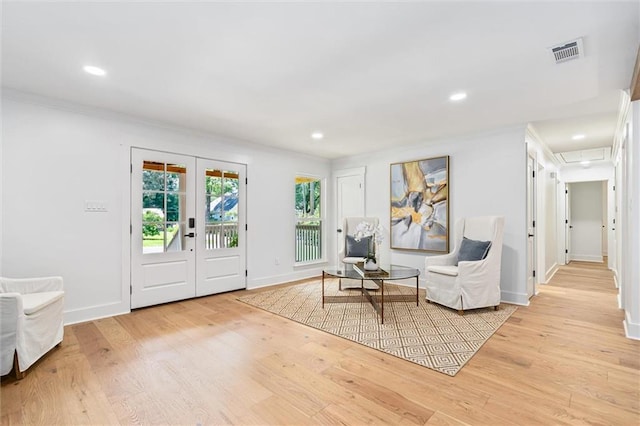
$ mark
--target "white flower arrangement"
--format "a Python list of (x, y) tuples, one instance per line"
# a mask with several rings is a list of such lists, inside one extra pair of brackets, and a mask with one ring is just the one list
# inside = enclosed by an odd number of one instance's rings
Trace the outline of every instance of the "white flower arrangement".
[(375, 227), (371, 222), (363, 221), (357, 225), (354, 235), (354, 240), (359, 241), (363, 239), (363, 238), (372, 237), (369, 243), (368, 254), (366, 257), (367, 260), (372, 259), (375, 263), (375, 249), (373, 244), (381, 244), (383, 240), (383, 229), (379, 224)]

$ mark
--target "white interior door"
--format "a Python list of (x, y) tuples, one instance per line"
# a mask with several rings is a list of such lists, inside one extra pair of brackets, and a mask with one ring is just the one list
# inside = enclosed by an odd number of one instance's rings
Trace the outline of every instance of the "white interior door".
[(608, 207), (609, 203), (608, 196), (608, 181), (602, 181), (602, 224), (601, 228), (602, 236), (601, 235), (602, 243), (602, 256), (608, 256), (609, 247), (608, 244), (608, 213)]
[(197, 274), (196, 295), (199, 296), (246, 288), (246, 165), (229, 163), (198, 158), (197, 163), (197, 248)]
[(135, 308), (188, 298), (195, 296), (195, 241), (190, 236), (188, 226), (189, 218), (195, 218), (195, 158), (187, 156), (133, 148), (131, 152), (132, 167), (131, 172), (131, 307)]
[(536, 208), (535, 161), (532, 157), (528, 157), (527, 166), (527, 252), (527, 292), (529, 299), (535, 294), (535, 267), (536, 261), (535, 216)]
[(569, 254), (571, 260), (595, 262), (603, 262), (602, 251), (603, 244), (602, 239), (603, 210), (602, 191), (602, 181), (590, 181), (588, 182), (575, 182), (570, 184), (570, 208), (571, 215), (569, 220), (570, 224), (571, 234)]
[(342, 230), (343, 217), (365, 217), (364, 182), (364, 169), (358, 169), (353, 171), (344, 171), (336, 175), (336, 188), (337, 200), (336, 205), (337, 209), (336, 213), (337, 235), (337, 244), (335, 253), (337, 254), (344, 245), (344, 234)]
[(571, 260), (571, 236), (572, 232), (571, 217), (570, 187), (570, 184), (565, 184), (565, 246), (566, 244), (565, 253), (565, 264), (568, 264)]

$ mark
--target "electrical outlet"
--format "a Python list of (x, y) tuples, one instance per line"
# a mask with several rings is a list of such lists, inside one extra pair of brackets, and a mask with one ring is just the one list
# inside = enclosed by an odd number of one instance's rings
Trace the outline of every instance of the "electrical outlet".
[(274, 260), (275, 265), (279, 265), (280, 263), (280, 261), (278, 257), (277, 256)]

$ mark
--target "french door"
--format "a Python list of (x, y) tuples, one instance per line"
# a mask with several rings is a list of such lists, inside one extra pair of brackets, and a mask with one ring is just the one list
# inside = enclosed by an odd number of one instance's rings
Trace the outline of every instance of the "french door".
[(238, 289), (246, 287), (245, 188), (246, 165), (215, 161), (178, 154), (131, 148), (131, 307), (135, 308)]
[(197, 187), (197, 200), (198, 210), (196, 214), (197, 233), (196, 264), (196, 295), (200, 296), (238, 289), (246, 288), (246, 261), (245, 257), (246, 203), (246, 166), (242, 165), (198, 158), (197, 163), (198, 178)]

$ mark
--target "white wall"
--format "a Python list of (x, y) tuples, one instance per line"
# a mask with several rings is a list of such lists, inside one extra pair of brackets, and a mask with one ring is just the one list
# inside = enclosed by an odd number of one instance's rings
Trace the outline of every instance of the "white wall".
[[(65, 283), (65, 322), (70, 323), (129, 311), (128, 253), (129, 195), (129, 153), (132, 146), (173, 152), (247, 164), (248, 186), (248, 288), (318, 275), (322, 265), (294, 268), (294, 224), (293, 220), (294, 180), (296, 174), (303, 173), (327, 178), (331, 174), (328, 160), (258, 146), (218, 136), (141, 122), (125, 116), (80, 107), (43, 98), (5, 92), (2, 115), (3, 120), (2, 137), (3, 150), (2, 165), (2, 274), (13, 277), (62, 275)], [(84, 200), (105, 200), (108, 206), (107, 213), (84, 213)], [(274, 261), (275, 256), (281, 260), (278, 266)]]
[(623, 151), (626, 161), (625, 185), (623, 196), (627, 202), (624, 205), (621, 224), (622, 228), (619, 234), (623, 241), (622, 245), (624, 253), (623, 264), (624, 272), (621, 284), (622, 306), (625, 312), (624, 328), (627, 336), (636, 339), (640, 339), (640, 102), (636, 101), (631, 104), (629, 124), (629, 136), (627, 140), (627, 147)]
[[(380, 152), (335, 160), (332, 165), (334, 170), (366, 166), (366, 211), (368, 216), (378, 216), (388, 233), (390, 220), (389, 196), (390, 192), (390, 163), (450, 155), (450, 229), (457, 218), (468, 216), (499, 215), (505, 216), (505, 225), (501, 285), (503, 301), (528, 305), (526, 286), (526, 169), (525, 126), (514, 128), (502, 129), (494, 132), (452, 139), (442, 139)], [(381, 247), (383, 259), (424, 270), (424, 253), (389, 249), (388, 237)]]
[(564, 230), (558, 228), (557, 212), (558, 186), (557, 172), (547, 172), (545, 169), (545, 176), (543, 190), (543, 204), (545, 232), (544, 267), (544, 283), (550, 280), (558, 266), (558, 239), (559, 233)]
[(536, 284), (545, 283), (549, 281), (557, 269), (559, 264), (564, 263), (564, 253), (559, 257), (558, 248), (564, 228), (558, 228), (558, 189), (559, 185), (558, 174), (558, 163), (555, 157), (546, 144), (542, 141), (533, 128), (529, 126), (527, 130), (527, 154), (534, 159), (537, 165), (536, 184), (536, 267)]
[[(615, 205), (616, 195), (615, 187), (620, 188), (621, 185), (615, 183), (615, 169), (613, 163), (605, 162), (585, 167), (579, 165), (567, 166), (562, 167), (559, 172), (560, 184), (559, 199), (561, 214), (557, 225), (564, 235), (565, 205), (564, 196), (564, 189), (565, 183), (604, 181), (606, 182), (607, 193), (603, 197), (606, 202), (606, 206), (607, 212), (606, 217), (607, 235), (607, 243), (609, 254), (608, 265), (616, 274), (615, 267), (617, 250), (612, 250), (611, 246), (615, 246), (615, 233), (614, 228), (616, 228), (614, 221), (616, 217)], [(566, 246), (563, 235), (559, 235), (560, 247), (563, 254)]]
[[(5, 180), (3, 169), (3, 150), (4, 144), (0, 138), (0, 276), (3, 276), (3, 250), (2, 252), (3, 244), (2, 245), (3, 238), (3, 234), (2, 229), (3, 225), (3, 190), (4, 186), (3, 184)], [(2, 98), (0, 98), (0, 117), (2, 116), (2, 111), (3, 105)], [(0, 137), (2, 134), (3, 120), (0, 118)]]
[(571, 231), (570, 258), (572, 260), (598, 262), (602, 262), (602, 230), (603, 220), (602, 213), (603, 207), (602, 182), (596, 181), (594, 182), (579, 182), (569, 184), (570, 212), (570, 217), (569, 222), (572, 227)]
[(585, 167), (579, 165), (565, 166), (560, 169), (560, 177), (562, 181), (567, 183), (576, 182), (582, 182), (601, 181), (613, 179), (614, 175), (614, 171), (613, 164), (608, 162), (602, 162), (585, 168)]

